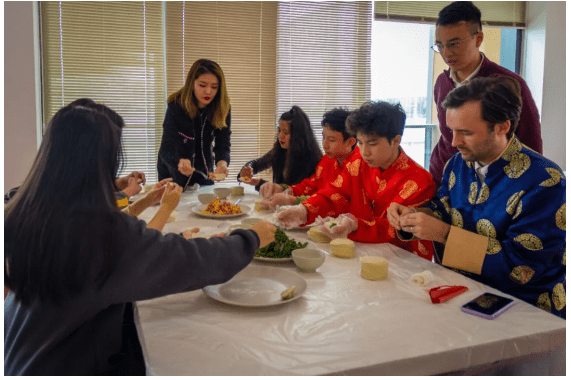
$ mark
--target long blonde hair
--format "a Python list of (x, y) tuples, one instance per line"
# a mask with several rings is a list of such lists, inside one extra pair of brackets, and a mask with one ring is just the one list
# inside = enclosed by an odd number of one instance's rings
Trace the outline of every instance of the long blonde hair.
[(230, 100), (228, 96), (224, 74), (221, 68), (216, 62), (206, 59), (199, 59), (194, 63), (190, 69), (183, 87), (169, 96), (166, 102), (176, 101), (188, 114), (192, 118), (196, 117), (198, 110), (197, 101), (193, 91), (195, 81), (201, 75), (210, 73), (216, 76), (219, 82), (219, 86), (218, 91), (215, 97), (207, 107), (207, 113), (214, 127), (219, 128), (226, 127), (226, 119), (230, 109)]

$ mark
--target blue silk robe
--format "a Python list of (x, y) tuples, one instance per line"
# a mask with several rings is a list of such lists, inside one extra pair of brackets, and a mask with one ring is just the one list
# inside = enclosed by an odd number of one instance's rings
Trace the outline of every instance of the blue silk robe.
[(458, 152), (446, 164), (441, 185), (435, 198), (428, 205), (442, 221), (471, 232), (488, 237), (488, 245), (480, 275), (461, 271), (476, 280), (500, 290), (563, 318), (566, 314), (565, 307), (566, 269), (565, 265), (566, 241), (566, 181), (561, 170), (556, 164), (521, 144), (517, 138), (513, 138), (500, 158), (489, 165), (488, 172), (483, 182), (478, 179), (473, 162), (464, 161)]

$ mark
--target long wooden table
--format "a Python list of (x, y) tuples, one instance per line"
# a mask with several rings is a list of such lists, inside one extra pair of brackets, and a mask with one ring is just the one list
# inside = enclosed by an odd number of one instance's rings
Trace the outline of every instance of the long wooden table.
[[(146, 362), (147, 374), (158, 375), (426, 375), (449, 373), (538, 374), (565, 374), (566, 322), (519, 299), (513, 307), (495, 320), (487, 320), (462, 312), (459, 307), (484, 292), (503, 293), (389, 244), (366, 244), (356, 243), (357, 256), (374, 255), (384, 257), (389, 261), (389, 275), (386, 281), (370, 281), (360, 277), (360, 263), (358, 259), (342, 259), (331, 256), (328, 244), (316, 244), (327, 253), (326, 262), (314, 273), (301, 273), (292, 262), (273, 264), (254, 261), (249, 265), (277, 267), (300, 274), (307, 281), (307, 291), (298, 299), (282, 305), (257, 308), (233, 306), (211, 299), (200, 290), (139, 302), (135, 304), (135, 319)], [(243, 218), (216, 220), (196, 216), (191, 210), (196, 204), (196, 193), (184, 193), (177, 211), (177, 221), (166, 225), (165, 232), (177, 232), (199, 225), (205, 233), (222, 232)], [(429, 270), (436, 280), (428, 287), (448, 284), (468, 286), (468, 291), (442, 304), (432, 304), (425, 289), (409, 281), (410, 275)], [(248, 193), (243, 197), (242, 204), (253, 206), (257, 195), (246, 185)], [(307, 240), (306, 230), (287, 231), (288, 236), (301, 240)], [(252, 213), (248, 216), (270, 218), (271, 214)], [(155, 208), (146, 211), (141, 218), (151, 218)], [(211, 188), (202, 188), (198, 192), (211, 192)]]

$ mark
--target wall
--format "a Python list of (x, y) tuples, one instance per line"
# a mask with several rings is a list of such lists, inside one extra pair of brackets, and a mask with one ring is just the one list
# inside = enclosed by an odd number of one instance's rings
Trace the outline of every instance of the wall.
[(34, 58), (33, 11), (32, 1), (15, 2), (16, 1), (4, 2), (4, 163), (4, 194), (11, 188), (21, 185), (31, 167), (37, 151), (36, 111)]
[(528, 2), (527, 20), (529, 27), (526, 31), (525, 59), (523, 76), (528, 83), (540, 112), (544, 155), (558, 164), (565, 172), (566, 168), (566, 35), (566, 3), (561, 1), (553, 2)]

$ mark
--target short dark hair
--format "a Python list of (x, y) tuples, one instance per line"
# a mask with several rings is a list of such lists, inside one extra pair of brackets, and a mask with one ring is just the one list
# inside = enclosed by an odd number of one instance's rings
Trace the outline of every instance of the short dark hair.
[(456, 88), (448, 94), (442, 103), (443, 109), (456, 109), (468, 102), (475, 101), (481, 102), (482, 119), (490, 123), (489, 130), (493, 130), (495, 125), (510, 120), (510, 129), (506, 135), (509, 140), (512, 137), (517, 127), (521, 111), (522, 104), (521, 92), (519, 82), (515, 79), (507, 76), (476, 77), (465, 85)]
[(471, 1), (456, 1), (446, 6), (439, 12), (437, 21), (436, 22), (436, 26), (442, 25), (444, 26), (458, 23), (464, 21), (478, 26), (478, 31), (482, 30), (481, 17), (481, 12)]
[(383, 101), (371, 101), (365, 103), (359, 108), (350, 113), (347, 118), (346, 125), (350, 132), (355, 134), (360, 133), (367, 135), (375, 135), (381, 137), (385, 137), (390, 143), (394, 137), (398, 135), (402, 136), (406, 119), (406, 115), (400, 104), (393, 104)]
[(335, 108), (329, 111), (328, 111), (323, 114), (323, 118), (321, 122), (322, 127), (328, 127), (334, 131), (342, 133), (344, 141), (352, 137), (356, 137), (346, 128), (346, 120), (351, 111), (343, 108)]

